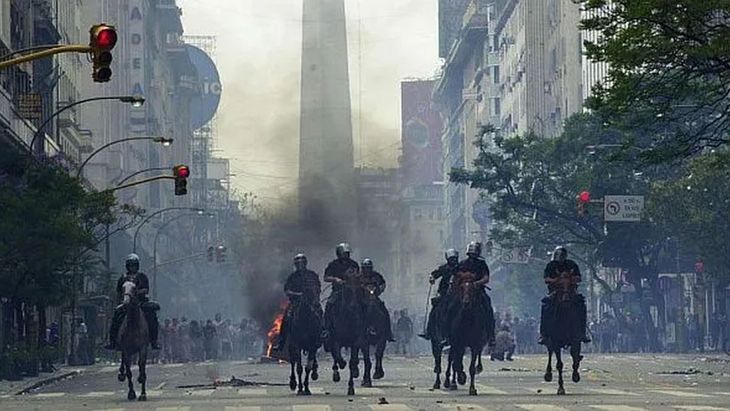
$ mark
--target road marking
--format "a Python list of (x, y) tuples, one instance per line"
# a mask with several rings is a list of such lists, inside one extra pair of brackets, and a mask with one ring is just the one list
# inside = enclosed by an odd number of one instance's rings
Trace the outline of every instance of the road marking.
[(480, 384), (475, 384), (476, 387), (479, 393), (479, 394), (498, 395), (503, 395), (507, 394), (507, 392), (488, 386)]
[(441, 404), (441, 407), (453, 411), (487, 411), (487, 409), (481, 406), (473, 404)]
[(544, 404), (517, 404), (514, 406), (530, 411), (566, 411), (568, 409), (552, 405)]
[(677, 397), (690, 398), (711, 398), (711, 396), (709, 395), (685, 391), (680, 391), (660, 390), (650, 390), (653, 392), (669, 395)]
[(80, 396), (80, 397), (89, 398), (96, 398), (100, 397), (111, 396), (115, 394), (115, 392), (111, 391), (102, 391), (98, 392), (91, 392), (81, 395)]
[(244, 396), (265, 396), (267, 395), (267, 391), (266, 389), (258, 388), (249, 388), (245, 389), (240, 389), (238, 390), (238, 394)]
[(719, 395), (730, 396), (730, 392), (714, 392), (711, 394)]
[(176, 368), (184, 366), (184, 364), (174, 363), (170, 364), (165, 364), (161, 365), (161, 368), (165, 368), (169, 369), (170, 368)]
[(227, 411), (260, 411), (263, 409), (259, 406), (225, 406), (224, 410)]
[(159, 384), (155, 387), (153, 388), (156, 390), (161, 390), (166, 386), (167, 382), (163, 382)]
[(384, 404), (382, 405), (370, 405), (370, 409), (377, 411), (383, 410), (384, 411), (411, 411), (413, 410), (409, 407), (405, 405), (401, 404)]
[(205, 397), (210, 396), (217, 390), (213, 389), (209, 389), (207, 390), (198, 390), (192, 391), (191, 390), (190, 395), (200, 397)]
[(692, 411), (725, 411), (729, 409), (727, 408), (723, 408), (710, 406), (690, 405), (677, 405), (673, 407), (675, 408)]
[(108, 366), (100, 369), (99, 372), (101, 373), (118, 372), (119, 368), (119, 366)]
[(370, 388), (360, 387), (355, 389), (356, 395), (360, 396), (363, 395), (367, 396), (376, 395), (382, 395), (384, 394), (384, 390), (379, 388), (374, 388), (376, 387)]
[(293, 405), (292, 407), (292, 411), (331, 411), (331, 407), (328, 405), (311, 404), (313, 405)]
[(93, 411), (125, 411), (125, 409), (121, 408), (118, 408), (114, 409), (96, 409)]
[(59, 392), (61, 393), (56, 392), (58, 393), (40, 393), (35, 395), (36, 397), (43, 398), (55, 398), (64, 396), (67, 393)]
[(626, 406), (622, 405), (590, 405), (591, 408), (595, 408), (600, 410), (609, 411), (646, 411), (646, 409), (642, 408)]
[(589, 388), (588, 391), (594, 392), (599, 394), (608, 395), (619, 395), (638, 396), (639, 394), (621, 390), (604, 388)]
[(187, 406), (183, 406), (179, 407), (160, 407), (156, 408), (156, 411), (190, 411), (191, 409), (191, 407)]

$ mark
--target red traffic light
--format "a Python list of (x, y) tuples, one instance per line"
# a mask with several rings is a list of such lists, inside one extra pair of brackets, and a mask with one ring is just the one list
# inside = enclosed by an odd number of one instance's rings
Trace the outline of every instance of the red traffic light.
[(188, 167), (184, 165), (179, 165), (174, 168), (174, 175), (175, 177), (184, 178), (188, 178), (190, 175), (190, 171)]
[(578, 200), (583, 203), (587, 203), (591, 201), (591, 196), (590, 192), (586, 191), (584, 191), (580, 193), (578, 197)]
[(118, 38), (115, 27), (104, 24), (100, 24), (92, 27), (91, 30), (91, 46), (103, 51), (107, 51), (112, 49), (116, 45)]

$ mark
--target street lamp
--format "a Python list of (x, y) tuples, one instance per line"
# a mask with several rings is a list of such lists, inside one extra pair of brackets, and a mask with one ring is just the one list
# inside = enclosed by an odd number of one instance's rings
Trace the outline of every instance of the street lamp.
[(102, 146), (90, 154), (83, 162), (80, 166), (77, 171), (77, 178), (81, 176), (82, 171), (85, 165), (96, 155), (100, 152), (109, 147), (113, 145), (118, 144), (125, 142), (141, 140), (149, 140), (160, 144), (165, 147), (169, 147), (173, 143), (174, 139), (170, 138), (151, 136), (140, 136), (138, 137), (130, 137), (112, 141)]
[(178, 210), (187, 210), (196, 211), (199, 215), (206, 211), (203, 209), (192, 207), (169, 207), (160, 210), (150, 215), (144, 220), (140, 223), (135, 232), (133, 239), (133, 252), (136, 252), (136, 247), (138, 235), (141, 228), (154, 217), (163, 213), (167, 211)]
[(129, 175), (117, 183), (116, 186), (120, 186), (134, 177), (141, 174), (153, 171), (168, 171), (173, 168), (171, 167), (173, 166), (170, 166), (166, 167), (154, 167), (141, 170), (135, 172)]
[[(29, 151), (34, 154), (34, 145), (37, 139), (41, 137), (45, 128), (52, 120), (65, 111), (78, 105), (94, 101), (111, 100), (115, 100), (132, 105), (133, 107), (138, 108), (144, 104), (145, 98), (140, 95), (127, 95), (125, 96), (99, 96), (76, 101), (58, 110), (48, 117), (45, 122), (40, 125), (33, 137), (29, 146)], [(39, 152), (44, 151), (40, 149)]]
[(157, 248), (158, 240), (163, 230), (169, 225), (173, 222), (178, 220), (182, 218), (194, 216), (206, 216), (212, 218), (218, 215), (214, 213), (207, 213), (202, 210), (198, 210), (197, 212), (193, 213), (188, 213), (177, 216), (167, 221), (161, 226), (157, 230), (154, 240), (153, 245), (153, 266), (152, 289), (152, 296), (153, 300), (157, 300), (157, 271), (158, 273), (157, 264)]

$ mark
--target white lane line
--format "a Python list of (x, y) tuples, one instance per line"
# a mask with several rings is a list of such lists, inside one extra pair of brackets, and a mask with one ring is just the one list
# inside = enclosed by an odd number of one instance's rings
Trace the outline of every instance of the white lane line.
[(224, 409), (226, 411), (261, 411), (263, 407), (257, 406), (225, 406)]
[(401, 404), (385, 404), (383, 405), (370, 405), (370, 408), (375, 411), (411, 411), (413, 410), (409, 407), (405, 405)]
[(65, 395), (67, 394), (62, 392), (60, 393), (40, 393), (35, 395), (35, 397), (44, 398), (57, 398)]
[(183, 406), (179, 407), (159, 407), (154, 410), (158, 411), (190, 411), (191, 409), (191, 407), (187, 406)]
[(568, 409), (552, 405), (544, 404), (515, 404), (516, 407), (530, 411), (566, 411)]
[(115, 392), (111, 391), (102, 391), (98, 392), (91, 392), (81, 395), (80, 396), (80, 397), (89, 398), (97, 398), (102, 397), (111, 396), (115, 394)]
[(121, 408), (117, 408), (113, 409), (96, 409), (93, 411), (125, 411), (125, 409)]
[(718, 395), (730, 396), (730, 392), (714, 392), (711, 394)]
[(675, 405), (674, 408), (691, 411), (726, 411), (729, 409), (727, 408), (715, 407), (711, 406), (691, 405)]
[(606, 411), (646, 411), (646, 409), (645, 408), (633, 407), (622, 405), (590, 405), (591, 408), (593, 408)]
[(116, 372), (119, 370), (119, 366), (108, 366), (100, 369), (99, 372), (102, 373)]
[(634, 396), (638, 396), (639, 394), (631, 392), (616, 389), (600, 388), (589, 388), (588, 391), (594, 392), (599, 394), (608, 395), (621, 395)]
[(213, 389), (208, 389), (210, 390), (200, 390), (192, 391), (191, 390), (190, 395), (198, 397), (205, 397), (210, 396), (217, 390)]
[(374, 388), (356, 387), (355, 390), (356, 395), (359, 396), (383, 395), (384, 394), (384, 390), (379, 388)]
[(476, 387), (479, 394), (492, 395), (502, 395), (507, 394), (507, 392), (488, 386), (480, 384), (475, 384)]
[(240, 389), (238, 390), (238, 394), (244, 396), (265, 396), (267, 395), (267, 391), (266, 389), (256, 388), (250, 388), (246, 389)]
[(331, 407), (328, 405), (313, 404), (311, 405), (293, 405), (292, 407), (292, 411), (331, 411)]
[(704, 394), (697, 393), (685, 391), (658, 390), (650, 390), (653, 392), (669, 395), (677, 397), (688, 398), (711, 398), (712, 396)]
[(165, 368), (167, 369), (172, 368), (176, 368), (184, 366), (184, 364), (174, 363), (172, 364), (164, 364), (159, 368)]
[(473, 404), (441, 404), (441, 407), (453, 411), (487, 411), (487, 409), (481, 406)]

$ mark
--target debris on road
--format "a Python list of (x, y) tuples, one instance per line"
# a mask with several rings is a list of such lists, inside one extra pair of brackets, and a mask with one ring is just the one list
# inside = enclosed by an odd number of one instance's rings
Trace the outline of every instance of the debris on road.
[(385, 397), (380, 397), (378, 400), (377, 404), (380, 405), (385, 405), (389, 404)]
[(206, 388), (233, 387), (270, 386), (288, 386), (288, 384), (280, 383), (259, 382), (243, 380), (233, 376), (228, 380), (217, 379), (213, 383), (203, 384), (182, 385), (175, 387), (180, 389), (201, 388)]
[(655, 373), (657, 375), (695, 375), (700, 374), (713, 375), (713, 373), (711, 372), (707, 372), (694, 368), (689, 368), (685, 370), (664, 371)]
[(503, 372), (536, 372), (536, 370), (532, 370), (524, 368), (515, 368), (507, 367), (503, 367), (499, 369), (498, 370), (498, 371)]

